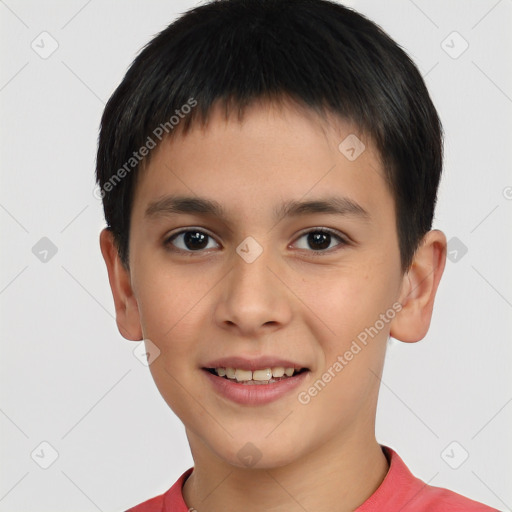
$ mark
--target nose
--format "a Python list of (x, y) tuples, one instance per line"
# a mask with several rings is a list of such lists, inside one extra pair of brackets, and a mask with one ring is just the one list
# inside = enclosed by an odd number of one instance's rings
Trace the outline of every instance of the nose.
[(214, 313), (215, 322), (222, 328), (230, 330), (243, 337), (255, 337), (273, 332), (289, 323), (292, 317), (292, 306), (286, 288), (280, 280), (276, 277), (278, 264), (269, 251), (265, 251), (254, 261), (249, 263), (237, 254), (234, 254), (232, 270), (228, 273), (223, 282)]

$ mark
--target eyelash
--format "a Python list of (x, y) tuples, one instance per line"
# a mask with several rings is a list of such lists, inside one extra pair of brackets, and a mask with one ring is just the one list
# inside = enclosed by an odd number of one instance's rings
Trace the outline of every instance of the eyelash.
[[(298, 249), (304, 251), (305, 251), (316, 257), (331, 253), (341, 248), (341, 247), (349, 245), (348, 239), (341, 234), (329, 228), (321, 227), (317, 228), (311, 228), (299, 234), (295, 241), (311, 233), (322, 233), (327, 234), (337, 239), (339, 243), (332, 247), (325, 249), (316, 250), (310, 249)], [(173, 251), (192, 256), (197, 253), (199, 254), (204, 253), (206, 249), (202, 249), (194, 251), (174, 247), (172, 243), (178, 236), (191, 232), (204, 234), (211, 239), (215, 240), (215, 238), (207, 232), (202, 229), (192, 227), (192, 228), (183, 229), (167, 237), (164, 242), (164, 246), (168, 249)]]

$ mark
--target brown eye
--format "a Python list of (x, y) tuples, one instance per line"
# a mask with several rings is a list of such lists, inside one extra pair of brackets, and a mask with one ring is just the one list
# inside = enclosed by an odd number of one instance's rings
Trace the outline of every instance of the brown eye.
[(300, 249), (303, 249), (317, 252), (322, 251), (324, 252), (340, 245), (345, 245), (346, 241), (340, 236), (328, 230), (322, 229), (315, 229), (317, 230), (312, 230), (301, 235), (295, 245)]
[(321, 232), (312, 232), (307, 234), (307, 242), (309, 247), (314, 250), (323, 250), (329, 248), (331, 241), (331, 235), (327, 233)]
[(166, 245), (171, 245), (176, 248), (184, 251), (191, 252), (191, 251), (195, 252), (203, 250), (218, 247), (218, 245), (210, 235), (199, 230), (192, 230), (182, 231), (173, 235), (166, 240)]

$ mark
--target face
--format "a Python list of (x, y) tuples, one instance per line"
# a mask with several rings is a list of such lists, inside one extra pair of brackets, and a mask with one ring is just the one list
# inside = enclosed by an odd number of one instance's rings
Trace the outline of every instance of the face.
[[(242, 123), (231, 117), (227, 122), (217, 109), (205, 129), (199, 126), (158, 146), (139, 179), (133, 205), (130, 236), (130, 281), (143, 337), (160, 352), (149, 368), (162, 397), (185, 424), (193, 452), (201, 451), (232, 465), (243, 466), (252, 454), (254, 467), (275, 467), (296, 461), (322, 445), (360, 441), (373, 436), (375, 408), (387, 337), (403, 283), (396, 229), (394, 203), (375, 148), (355, 127), (338, 121), (329, 123), (289, 105), (257, 104), (246, 110)], [(352, 133), (366, 145), (364, 151), (354, 159), (361, 146), (338, 145)], [(274, 379), (265, 370), (281, 375), (280, 367), (295, 368), (296, 375)], [(235, 379), (212, 374), (214, 368), (234, 368)]]

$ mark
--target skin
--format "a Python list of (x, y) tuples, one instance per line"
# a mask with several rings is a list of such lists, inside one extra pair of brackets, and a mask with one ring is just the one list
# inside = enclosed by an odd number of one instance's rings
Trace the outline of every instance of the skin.
[[(183, 489), (186, 504), (199, 512), (254, 511), (352, 511), (360, 505), (377, 489), (388, 471), (388, 463), (375, 437), (376, 404), (388, 336), (410, 343), (424, 338), (430, 323), (434, 299), (445, 264), (446, 237), (438, 230), (427, 233), (407, 273), (401, 271), (394, 202), (373, 142), (348, 123), (331, 118), (326, 121), (291, 103), (256, 103), (247, 109), (241, 122), (232, 116), (226, 121), (220, 109), (215, 109), (206, 128), (196, 124), (189, 133), (176, 135), (156, 148), (137, 185), (131, 218), (129, 270), (122, 265), (108, 230), (101, 232), (100, 242), (113, 294), (119, 331), (130, 340), (149, 339), (161, 352), (149, 368), (162, 397), (184, 423), (195, 465)], [(200, 367), (210, 360), (230, 355), (253, 357), (268, 354), (299, 362), (310, 369), (303, 387), (272, 403), (258, 406), (237, 405), (215, 393)], [(398, 302), (402, 309), (306, 406), (298, 401), (297, 394), (306, 390), (350, 348), (352, 341)], [(275, 219), (273, 210), (285, 201), (321, 199), (331, 195), (346, 196), (368, 211), (368, 218), (347, 214), (313, 213)], [(217, 201), (225, 209), (226, 219), (194, 213), (144, 216), (149, 203), (170, 194), (200, 197)], [(168, 242), (169, 236), (184, 228), (197, 228), (212, 236), (206, 249), (186, 252), (183, 236)], [(329, 228), (343, 236), (347, 244), (332, 236), (327, 249), (313, 250), (304, 231), (321, 227)], [(363, 141), (367, 149), (354, 161), (349, 161), (337, 147), (352, 132)], [(264, 250), (254, 262), (246, 263), (235, 250), (248, 235), (254, 238)], [(236, 454), (250, 441), (262, 457), (251, 467), (245, 466)]]

